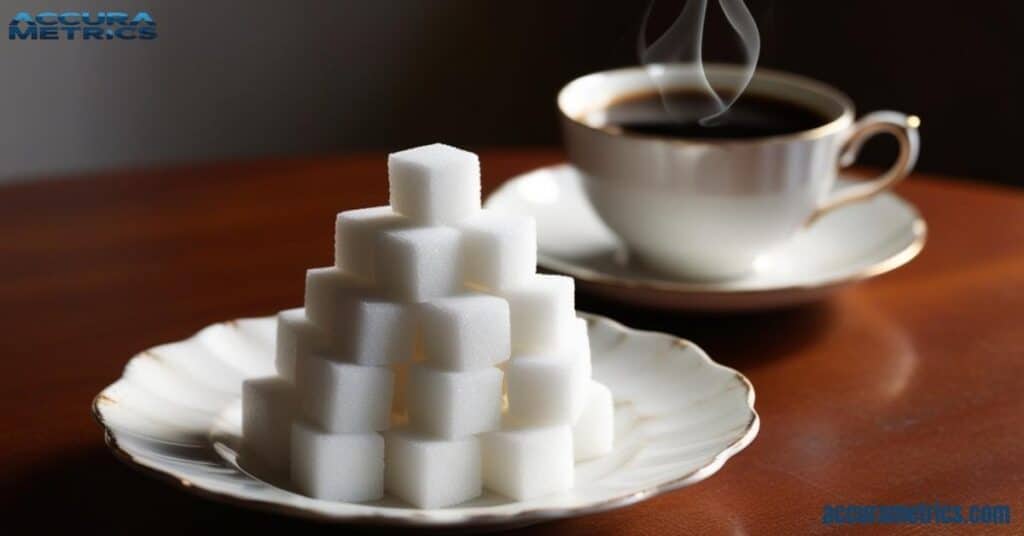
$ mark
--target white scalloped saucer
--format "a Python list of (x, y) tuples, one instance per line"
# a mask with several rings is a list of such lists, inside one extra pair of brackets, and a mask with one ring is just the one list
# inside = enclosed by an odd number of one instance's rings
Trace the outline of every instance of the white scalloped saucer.
[[(489, 211), (532, 215), (537, 222), (538, 262), (545, 269), (575, 277), (579, 289), (632, 304), (693, 311), (743, 311), (792, 306), (820, 299), (842, 287), (896, 269), (914, 258), (922, 250), (926, 237), (926, 224), (914, 207), (894, 193), (885, 192), (870, 200), (848, 205), (826, 215), (782, 246), (759, 259), (752, 274), (736, 279), (723, 281), (688, 281), (661, 274), (629, 261), (619, 240), (600, 219), (584, 195), (579, 171), (568, 163), (541, 168), (512, 178), (489, 196), (485, 204)], [(840, 177), (838, 186), (844, 186), (851, 179)]]
[(347, 504), (312, 499), (275, 487), (244, 472), (234, 461), (240, 437), (240, 390), (243, 379), (272, 374), (275, 331), (275, 317), (231, 321), (206, 327), (191, 338), (146, 350), (130, 360), (121, 378), (94, 398), (93, 413), (105, 431), (108, 446), (129, 464), (203, 496), (244, 506), (330, 522), (445, 528), (494, 528), (523, 525), (617, 508), (703, 480), (719, 470), (728, 459), (752, 442), (760, 426), (754, 407), (754, 391), (748, 380), (736, 371), (713, 362), (697, 345), (665, 334), (632, 330), (606, 318), (580, 313), (588, 322), (594, 377), (610, 388), (615, 400), (615, 449), (609, 456), (577, 465), (577, 484), (571, 491), (517, 503), (492, 493), (456, 507), (421, 511), (390, 498), (367, 504)]

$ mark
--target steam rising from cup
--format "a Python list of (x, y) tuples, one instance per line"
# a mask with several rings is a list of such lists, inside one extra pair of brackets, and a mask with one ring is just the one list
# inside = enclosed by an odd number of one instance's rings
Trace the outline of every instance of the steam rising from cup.
[[(703, 51), (704, 28), (709, 0), (687, 0), (681, 12), (670, 26), (653, 42), (646, 44), (647, 26), (656, 0), (653, 0), (648, 7), (638, 35), (638, 53), (641, 64), (645, 66), (649, 77), (658, 89), (667, 112), (681, 122), (698, 122), (703, 125), (712, 125), (727, 112), (745, 90), (754, 75), (760, 52), (760, 35), (754, 19), (743, 0), (717, 0), (726, 18), (739, 38), (742, 50), (743, 75), (739, 84), (726, 93), (716, 89), (704, 70)], [(663, 65), (671, 63), (692, 65), (697, 77), (699, 90), (706, 94), (711, 104), (710, 109), (697, 109), (681, 106), (666, 98), (667, 93), (672, 89), (672, 83), (665, 75)]]

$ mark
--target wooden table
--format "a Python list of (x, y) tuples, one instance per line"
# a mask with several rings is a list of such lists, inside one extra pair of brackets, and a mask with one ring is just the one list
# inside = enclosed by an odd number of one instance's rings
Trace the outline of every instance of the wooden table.
[[(1024, 193), (925, 176), (914, 176), (898, 190), (920, 208), (931, 229), (923, 255), (904, 268), (852, 288), (819, 305), (768, 314), (704, 317), (634, 309), (580, 295), (579, 308), (615, 317), (628, 325), (677, 333), (702, 345), (714, 359), (740, 369), (754, 383), (763, 426), (756, 441), (709, 481), (621, 510), (531, 528), (544, 534), (795, 534), (828, 532), (821, 522), (823, 505), (941, 502), (947, 504), (1002, 503), (1013, 506), (1012, 527), (986, 527), (991, 533), (1024, 532), (1024, 258)], [(110, 455), (88, 409), (93, 395), (118, 377), (127, 358), (149, 346), (186, 337), (207, 324), (235, 317), (264, 315), (301, 303), (304, 269), (331, 263), (334, 214), (342, 209), (386, 203), (385, 156), (368, 156), (255, 161), (58, 179), (0, 187), (0, 349), (0, 414), (3, 420), (0, 467), (5, 524), (108, 533), (214, 531), (216, 527), (297, 531), (324, 527), (202, 500), (131, 470)], [(554, 150), (482, 151), (487, 188), (514, 174), (562, 159)], [(957, 528), (932, 525), (902, 528), (921, 533)]]

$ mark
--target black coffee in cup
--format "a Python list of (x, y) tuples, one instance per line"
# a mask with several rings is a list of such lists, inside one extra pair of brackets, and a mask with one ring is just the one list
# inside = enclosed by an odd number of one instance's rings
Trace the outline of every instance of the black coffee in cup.
[[(694, 90), (675, 90), (663, 93), (651, 92), (627, 95), (614, 101), (602, 110), (601, 128), (615, 132), (630, 133), (675, 138), (698, 139), (733, 139), (756, 138), (789, 134), (815, 128), (828, 122), (829, 118), (811, 109), (789, 101), (748, 93), (743, 94), (725, 113), (713, 118), (720, 106), (712, 97)], [(702, 117), (711, 119), (699, 121)]]

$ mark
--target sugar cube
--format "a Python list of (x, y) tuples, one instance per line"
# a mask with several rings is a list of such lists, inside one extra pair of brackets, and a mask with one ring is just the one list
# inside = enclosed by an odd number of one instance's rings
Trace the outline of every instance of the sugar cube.
[(307, 317), (315, 324), (329, 334), (338, 322), (338, 303), (343, 300), (349, 300), (361, 297), (370, 292), (370, 287), (353, 276), (346, 274), (336, 267), (323, 267), (306, 270), (304, 304)]
[(461, 223), (459, 227), (463, 234), (464, 276), (468, 284), (487, 290), (500, 290), (521, 283), (536, 273), (537, 248), (535, 219), (528, 216), (508, 215), (484, 211)]
[(277, 319), (277, 329), (275, 366), (278, 373), (281, 377), (289, 381), (294, 381), (295, 375), (295, 365), (300, 356), (321, 352), (326, 350), (328, 346), (327, 338), (324, 332), (316, 326), (308, 319), (304, 308), (296, 308), (279, 312)]
[(422, 305), (419, 311), (422, 346), (427, 363), (436, 368), (455, 371), (476, 369), (493, 366), (508, 359), (511, 352), (509, 307), (506, 301), (498, 297), (481, 294), (465, 294), (434, 300)]
[(436, 298), (455, 294), (463, 288), (460, 252), (460, 233), (454, 229), (445, 227), (418, 227), (383, 232), (379, 238), (376, 251), (376, 268), (378, 288), (394, 300), (404, 302), (421, 302)]
[(415, 311), (408, 305), (390, 301), (381, 297), (376, 291), (333, 267), (314, 269), (307, 271), (306, 298), (306, 310), (310, 320), (325, 331), (329, 339), (331, 351), (344, 360), (363, 365), (382, 366), (408, 359), (412, 356), (416, 335)]
[(445, 438), (459, 438), (495, 429), (500, 425), (502, 397), (502, 370), (492, 367), (472, 371), (454, 372), (438, 370), (422, 364), (411, 365), (407, 397), (409, 425), (418, 432)]
[(480, 168), (478, 157), (473, 153), (442, 144), (437, 143), (393, 153), (388, 158), (390, 205), (399, 213), (419, 224), (453, 224), (479, 212), (481, 203)]
[(411, 305), (393, 302), (373, 295), (368, 295), (361, 298), (341, 300), (338, 304), (338, 320), (333, 331), (334, 347), (342, 359), (363, 365), (374, 366), (383, 366), (411, 359), (414, 353), (417, 329), (416, 312)]
[(570, 334), (575, 316), (574, 287), (573, 279), (565, 276), (536, 274), (518, 285), (499, 292), (502, 296), (508, 300), (511, 318), (512, 349), (514, 354), (544, 352), (563, 347)]
[(419, 508), (440, 508), (461, 503), (479, 496), (482, 491), (482, 465), (479, 439), (474, 436), (457, 439), (441, 439), (424, 435), (407, 429), (390, 431), (386, 436), (385, 488), (388, 492)]
[(573, 423), (580, 415), (584, 400), (585, 377), (580, 373), (580, 368), (572, 355), (559, 355), (526, 355), (514, 357), (506, 367), (507, 392), (509, 408), (509, 416), (516, 424), (534, 426), (538, 426)]
[(525, 500), (570, 489), (573, 485), (574, 471), (572, 433), (568, 424), (549, 427), (507, 428), (481, 435), (484, 484), (486, 488), (515, 500)]
[(335, 265), (344, 272), (367, 281), (374, 281), (374, 256), (375, 242), (380, 233), (385, 230), (398, 228), (407, 225), (407, 220), (393, 211), (389, 205), (340, 212), (336, 217), (335, 236)]
[(242, 388), (242, 427), (243, 441), (240, 457), (240, 464), (262, 478), (278, 482), (287, 482), (289, 471), (290, 449), (289, 435), (293, 419), (293, 388), (289, 382), (279, 377), (267, 377), (244, 380)]
[(317, 355), (310, 355), (299, 359), (296, 369), (296, 387), (299, 412), (311, 423), (329, 432), (344, 433), (377, 431), (389, 428), (393, 387), (393, 372), (387, 367), (362, 366), (330, 360)]
[(590, 380), (586, 387), (586, 396), (583, 410), (573, 427), (574, 458), (578, 461), (586, 460), (602, 456), (611, 452), (613, 444), (614, 428), (614, 405), (611, 391), (601, 383)]
[(359, 502), (377, 499), (383, 497), (385, 442), (378, 433), (336, 434), (329, 433), (303, 422), (296, 422), (291, 429), (291, 449), (293, 454), (291, 465), (291, 482), (302, 494), (319, 499), (347, 502)]

